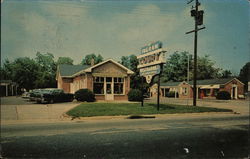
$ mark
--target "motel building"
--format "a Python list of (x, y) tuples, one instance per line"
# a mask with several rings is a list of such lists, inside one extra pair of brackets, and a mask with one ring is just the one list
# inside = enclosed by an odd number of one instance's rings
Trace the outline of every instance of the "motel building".
[[(197, 81), (197, 98), (201, 99), (208, 98), (216, 98), (218, 92), (222, 91), (226, 91), (230, 93), (231, 97), (231, 99), (239, 99), (244, 98), (244, 85), (241, 81), (236, 78), (231, 77), (231, 78), (218, 79), (198, 80)], [(168, 92), (174, 92), (174, 97), (177, 98), (193, 98), (193, 80), (188, 83), (185, 81), (181, 82), (171, 82), (161, 83), (160, 86), (160, 93), (161, 97), (167, 97)], [(156, 97), (157, 95), (157, 84), (153, 84), (150, 88), (150, 93), (151, 97)]]
[(95, 65), (59, 65), (57, 69), (57, 73), (56, 77), (57, 83), (57, 87), (64, 90), (64, 92), (70, 93), (74, 93), (80, 89), (88, 89), (94, 92), (96, 100), (129, 100), (127, 95), (130, 89), (130, 77), (134, 72), (115, 61), (111, 59), (107, 60), (102, 62)]

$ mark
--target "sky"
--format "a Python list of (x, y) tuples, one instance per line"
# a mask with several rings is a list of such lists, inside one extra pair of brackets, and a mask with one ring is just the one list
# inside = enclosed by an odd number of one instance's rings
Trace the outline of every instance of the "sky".
[[(188, 0), (99, 0), (16, 0), (1, 0), (1, 64), (6, 59), (13, 60), (19, 57), (27, 57), (34, 58), (37, 52), (45, 53), (49, 52), (55, 56), (55, 61), (59, 57), (70, 57), (74, 60), (74, 64), (79, 64), (86, 55), (91, 53), (100, 54), (106, 59), (112, 58), (118, 62), (122, 56), (127, 56), (132, 54), (139, 55), (142, 47), (154, 41), (161, 41), (168, 57), (176, 51), (187, 51), (193, 55), (194, 39), (194, 34), (184, 34), (194, 29), (194, 20), (190, 15), (190, 10), (194, 2), (187, 4)], [(225, 69), (231, 70), (234, 74), (238, 74), (240, 70), (245, 63), (250, 61), (249, 38), (249, 1), (245, 0), (200, 0), (201, 6), (198, 8), (204, 10), (204, 26), (207, 28), (198, 32), (198, 56), (202, 56), (209, 55), (211, 59), (216, 62), (216, 66)]]

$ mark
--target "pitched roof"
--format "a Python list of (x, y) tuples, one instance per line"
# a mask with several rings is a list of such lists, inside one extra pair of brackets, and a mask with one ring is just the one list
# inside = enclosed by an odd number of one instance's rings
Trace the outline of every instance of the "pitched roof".
[[(105, 64), (103, 63), (111, 62), (122, 68), (127, 71), (127, 74), (133, 74), (134, 72), (121, 64), (111, 59), (108, 59), (104, 61), (90, 67), (83, 71), (88, 72), (92, 72), (92, 68), (93, 69), (99, 66)], [(80, 71), (79, 73), (81, 73)]]
[[(216, 85), (217, 84), (218, 85), (225, 84), (235, 78), (233, 77), (228, 77), (230, 78), (217, 79), (213, 79), (201, 80), (197, 80), (197, 85)], [(188, 83), (192, 85), (193, 83), (193, 81), (191, 81)]]
[(66, 76), (71, 76), (78, 72), (79, 72), (90, 67), (90, 65), (71, 65), (63, 64), (58, 66), (60, 74), (60, 75), (65, 77)]
[[(197, 85), (222, 85), (227, 83), (234, 79), (238, 80), (237, 78), (233, 77), (228, 77), (230, 78), (217, 79), (213, 79), (201, 80), (197, 80)], [(182, 82), (167, 82), (165, 83), (161, 83), (161, 86), (177, 86)], [(189, 81), (189, 83), (187, 84), (193, 85), (193, 81)]]
[(61, 76), (64, 77), (73, 77), (82, 73), (89, 72), (91, 72), (93, 68), (94, 68), (108, 62), (111, 62), (117, 65), (127, 71), (127, 74), (133, 74), (134, 72), (122, 65), (115, 61), (111, 59), (107, 59), (109, 60), (106, 60), (93, 66), (87, 65), (69, 65), (65, 64), (61, 65), (58, 66), (58, 70)]

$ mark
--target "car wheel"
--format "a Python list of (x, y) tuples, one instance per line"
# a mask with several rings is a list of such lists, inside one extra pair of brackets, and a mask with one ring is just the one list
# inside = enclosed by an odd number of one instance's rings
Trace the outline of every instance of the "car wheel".
[(53, 98), (52, 100), (51, 98), (50, 103), (53, 104), (54, 102)]

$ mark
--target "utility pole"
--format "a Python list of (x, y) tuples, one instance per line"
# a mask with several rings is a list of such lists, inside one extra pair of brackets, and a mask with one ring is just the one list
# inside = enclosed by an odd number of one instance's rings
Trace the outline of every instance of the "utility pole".
[[(195, 20), (195, 29), (191, 31), (185, 33), (188, 34), (193, 32), (195, 33), (194, 38), (194, 70), (193, 75), (194, 73), (193, 80), (193, 106), (196, 106), (197, 92), (197, 45), (198, 31), (204, 29), (205, 29), (205, 27), (199, 28), (198, 29), (198, 25), (203, 25), (203, 17), (204, 11), (202, 10), (199, 11), (199, 8), (198, 8), (200, 4), (198, 0), (195, 0), (195, 9), (194, 10), (192, 5), (191, 15)], [(194, 1), (194, 0), (192, 0), (188, 2), (188, 4)]]
[[(188, 56), (187, 61), (188, 59), (187, 64), (187, 84), (189, 84), (189, 53)], [(187, 97), (188, 95), (187, 101), (187, 105), (189, 105), (189, 87), (187, 87)]]

